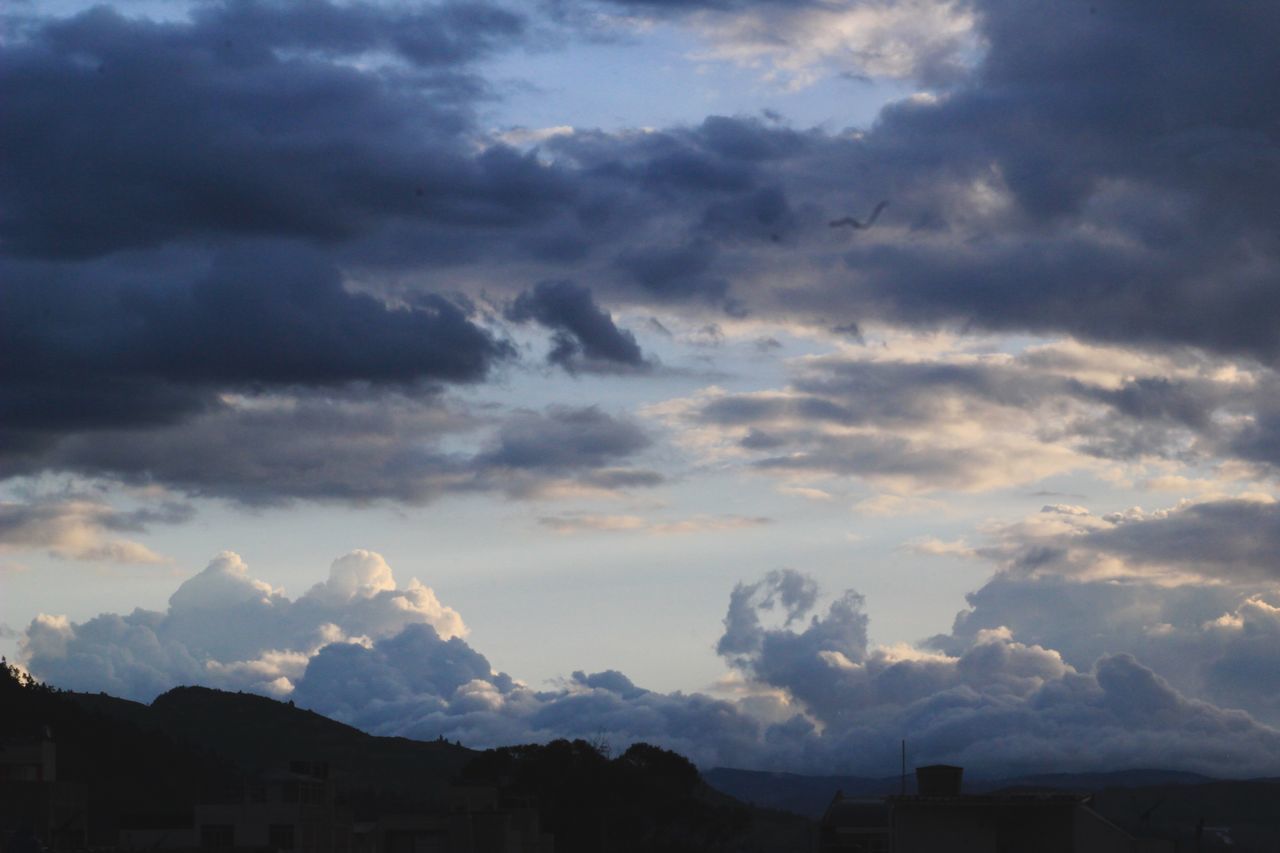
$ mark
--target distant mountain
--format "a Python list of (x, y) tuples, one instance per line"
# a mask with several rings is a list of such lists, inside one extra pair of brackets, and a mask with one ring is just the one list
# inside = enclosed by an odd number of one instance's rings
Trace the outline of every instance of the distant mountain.
[[(784, 810), (810, 817), (820, 817), (837, 791), (842, 791), (846, 797), (885, 797), (903, 792), (903, 780), (899, 777), (817, 776), (726, 768), (715, 768), (702, 773), (707, 783), (732, 797), (764, 807)], [(1155, 769), (1137, 769), (1111, 772), (1072, 774), (1043, 774), (993, 779), (973, 779), (966, 776), (963, 789), (969, 793), (986, 793), (1001, 790), (1046, 789), (1087, 793), (1110, 788), (1130, 788), (1142, 786), (1185, 785), (1214, 782), (1212, 778), (1193, 773)], [(905, 787), (906, 794), (915, 794), (914, 774), (908, 774)]]
[[(900, 778), (884, 778), (845, 776), (818, 776), (724, 768), (715, 768), (703, 772), (703, 777), (709, 785), (737, 799), (763, 807), (778, 809), (813, 818), (820, 817), (837, 791), (851, 797), (880, 797), (900, 793)], [(913, 778), (907, 792), (914, 793)]]
[(1214, 778), (1195, 773), (1160, 769), (1131, 769), (1122, 771), (1069, 774), (1041, 774), (994, 780), (980, 780), (974, 784), (980, 790), (996, 790), (1012, 788), (1028, 788), (1083, 792), (1094, 792), (1109, 788), (1132, 788), (1148, 786), (1167, 786), (1203, 784), (1218, 781)]

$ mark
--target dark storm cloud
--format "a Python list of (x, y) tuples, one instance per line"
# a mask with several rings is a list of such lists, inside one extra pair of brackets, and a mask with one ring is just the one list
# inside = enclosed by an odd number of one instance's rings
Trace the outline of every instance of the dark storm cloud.
[(232, 388), (336, 387), (354, 381), (407, 388), (445, 382), (473, 382), (484, 378), (493, 364), (512, 355), (511, 349), (469, 319), (464, 308), (435, 295), (415, 296), (413, 304), (394, 308), (372, 297), (345, 290), (338, 271), (316, 252), (266, 246), (219, 253), (211, 259), (189, 254), (153, 258), (143, 269), (110, 259), (79, 266), (37, 262), (6, 262), (7, 285), (0, 293), (0, 312), (6, 332), (0, 338), (0, 409), (4, 433), (16, 438), (0, 455), (12, 457), (67, 432), (173, 422), (219, 407), (217, 393)]
[[(759, 121), (712, 116), (700, 125), (641, 133), (578, 130), (540, 143), (544, 158), (465, 144), (477, 82), (459, 63), (522, 37), (528, 27), (501, 10), (448, 5), (413, 14), (368, 7), (213, 6), (187, 24), (145, 24), (97, 12), (43, 28), (6, 51), (6, 243), (13, 252), (78, 256), (206, 234), (283, 233), (338, 246), (346, 261), (401, 266), (533, 259), (557, 277), (569, 266), (590, 267), (597, 298), (652, 302), (692, 298), (722, 308), (821, 323), (885, 320), (915, 325), (1061, 333), (1138, 345), (1188, 345), (1271, 360), (1280, 347), (1273, 296), (1280, 230), (1273, 200), (1280, 191), (1276, 119), (1280, 74), (1268, 60), (1280, 17), (1265, 3), (1212, 8), (1181, 1), (1156, 10), (1113, 1), (1039, 9), (995, 0), (973, 4), (984, 49), (972, 73), (933, 99), (913, 98), (891, 105), (864, 134), (801, 132)], [(419, 56), (423, 67), (408, 76), (325, 61), (338, 53), (375, 49)], [(870, 232), (832, 234), (826, 222), (851, 210), (872, 209), (882, 199), (891, 205)], [(428, 32), (444, 40), (414, 54), (400, 39)], [(246, 30), (243, 55), (221, 53), (235, 30)]]
[[(1272, 201), (1280, 188), (1279, 71), (1267, 58), (1280, 27), (1280, 10), (1262, 3), (1216, 8), (1189, 1), (1144, 8), (1117, 2), (1039, 6), (994, 0), (975, 4), (987, 51), (970, 83), (932, 103), (909, 102), (887, 109), (860, 146), (858, 159), (894, 179), (912, 219), (932, 211), (943, 227), (972, 239), (966, 246), (902, 242), (854, 248), (847, 258), (868, 306), (903, 322), (958, 321), (996, 329), (1026, 328), (1134, 343), (1184, 343), (1274, 359), (1279, 344), (1274, 294), (1280, 215)], [(960, 180), (994, 180), (1007, 189), (1016, 207), (994, 222), (948, 201)], [(1093, 228), (1125, 236), (1123, 241), (1097, 240)]]
[[(162, 24), (124, 18), (104, 8), (38, 26), (27, 38), (7, 45), (0, 60), (0, 95), (7, 105), (0, 129), (6, 153), (0, 172), (4, 209), (0, 237), (10, 253), (48, 257), (86, 257), (198, 235), (279, 235), (329, 242), (353, 238), (380, 223), (400, 219), (471, 225), (506, 225), (529, 221), (568, 192), (562, 181), (535, 162), (500, 146), (476, 155), (459, 136), (470, 129), (470, 103), (481, 93), (481, 82), (452, 67), (419, 71), (362, 71), (333, 60), (332, 53), (379, 49), (385, 39), (416, 45), (435, 62), (459, 63), (519, 30), (509, 15), (484, 7), (447, 6), (409, 15), (409, 23), (378, 7), (291, 6), (245, 3), (208, 8), (189, 23)], [(285, 57), (276, 51), (306, 49), (315, 53)], [(426, 43), (437, 37), (448, 43), (436, 49)]]
[(410, 10), (360, 3), (338, 5), (326, 2), (313, 2), (301, 5), (257, 0), (236, 0), (223, 5), (198, 8), (192, 14), (199, 27), (192, 35), (192, 42), (219, 45), (224, 49), (266, 53), (291, 48), (338, 55), (353, 55), (375, 51), (393, 52), (413, 63), (426, 66), (451, 65), (469, 62), (508, 44), (523, 34), (527, 24), (524, 18), (500, 6), (480, 2), (435, 4)]
[(651, 298), (660, 301), (702, 298), (712, 302), (722, 299), (730, 287), (727, 281), (709, 273), (718, 252), (713, 244), (703, 239), (674, 245), (657, 245), (621, 252), (616, 259), (616, 266), (631, 277)]
[[(219, 254), (195, 280), (161, 280), (117, 285), (91, 278), (70, 281), (38, 269), (26, 280), (4, 290), (5, 312), (15, 321), (20, 339), (5, 341), (5, 368), (30, 375), (46, 365), (87, 376), (95, 372), (137, 375), (181, 384), (230, 385), (331, 385), (361, 379), (377, 383), (408, 383), (421, 379), (458, 382), (478, 380), (507, 351), (467, 318), (464, 308), (432, 294), (417, 297), (415, 304), (398, 308), (344, 288), (339, 272), (315, 253), (270, 247)], [(38, 322), (51, 315), (54, 305), (58, 310), (55, 321)]]
[(785, 193), (779, 187), (766, 187), (727, 201), (713, 203), (706, 208), (700, 226), (701, 231), (723, 242), (768, 242), (779, 243), (789, 238), (797, 227), (797, 218)]
[[(99, 9), (59, 21), (28, 22), (1, 55), (0, 243), (5, 262), (2, 411), (7, 470), (36, 471), (51, 440), (92, 429), (131, 430), (225, 416), (218, 393), (257, 386), (436, 383), (479, 380), (509, 351), (454, 302), (415, 294), (426, 270), (453, 267), (453, 280), (516, 301), (505, 264), (520, 264), (522, 282), (568, 277), (590, 282), (593, 307), (579, 296), (572, 328), (559, 309), (555, 357), (637, 364), (624, 330), (606, 324), (599, 305), (689, 305), (691, 310), (864, 330), (878, 319), (913, 326), (1063, 334), (1153, 348), (1185, 346), (1271, 361), (1279, 351), (1280, 228), (1280, 72), (1270, 60), (1280, 13), (1265, 3), (1210, 7), (1183, 0), (1156, 9), (1109, 1), (1044, 9), (994, 0), (973, 4), (984, 47), (971, 74), (935, 94), (895, 102), (864, 132), (795, 131), (776, 122), (724, 117), (650, 132), (575, 130), (520, 153), (478, 131), (474, 107), (489, 92), (473, 60), (529, 38), (533, 24), (496, 7), (449, 4), (408, 11), (365, 5), (232, 3), (202, 7), (188, 22), (154, 23)], [(1258, 400), (1210, 399), (1204, 385), (1144, 376), (1122, 388), (1069, 387), (1040, 375), (1041, 391), (1000, 372), (905, 368), (845, 378), (862, 389), (805, 388), (788, 425), (741, 420), (748, 445), (775, 449), (774, 468), (868, 471), (962, 484), (1000, 455), (924, 448), (887, 435), (842, 442), (813, 434), (820, 420), (858, 424), (927, 423), (930, 387), (1011, 411), (1019, 399), (1051, 409), (1063, 399), (1100, 406), (1108, 416), (1046, 421), (1042, 445), (1060, 440), (1093, 457), (1199, 459), (1218, 452), (1270, 467), (1280, 458), (1279, 423)], [(832, 232), (828, 221), (889, 201), (873, 230)], [(318, 283), (308, 295), (290, 269), (302, 243)], [(366, 289), (396, 288), (396, 308), (341, 289), (356, 280)], [(231, 274), (201, 270), (211, 253), (224, 257)], [(140, 432), (128, 467), (145, 470)], [(393, 56), (385, 66), (349, 61)]]
[[(1222, 9), (1187, 1), (1154, 8), (1116, 2), (1039, 6), (995, 0), (973, 4), (983, 51), (973, 71), (933, 97), (908, 98), (886, 108), (872, 127), (858, 134), (800, 133), (750, 120), (714, 118), (699, 126), (640, 135), (577, 134), (548, 146), (577, 165), (583, 185), (618, 187), (643, 183), (654, 198), (615, 208), (636, 217), (617, 251), (622, 270), (654, 298), (728, 292), (756, 315), (777, 313), (829, 327), (833, 317), (921, 326), (1060, 334), (1146, 347), (1190, 346), (1273, 361), (1280, 349), (1274, 281), (1280, 266), (1280, 216), (1273, 201), (1280, 193), (1280, 74), (1270, 56), (1280, 29), (1280, 13), (1267, 4), (1241, 4)], [(890, 204), (870, 231), (832, 234), (826, 223), (851, 211), (871, 210), (883, 199)], [(831, 265), (838, 244), (845, 269)]]
[[(482, 379), (514, 350), (474, 322), (465, 302), (408, 289), (385, 301), (347, 289), (360, 272), (462, 264), (486, 257), (578, 259), (593, 250), (612, 258), (626, 242), (616, 236), (653, 216), (653, 197), (728, 199), (753, 190), (756, 165), (796, 147), (794, 138), (723, 120), (621, 144), (602, 134), (583, 140), (557, 164), (498, 145), (476, 146), (471, 108), (485, 89), (466, 64), (525, 36), (525, 23), (496, 7), (449, 4), (408, 12), (363, 5), (243, 3), (202, 6), (189, 21), (156, 23), (98, 9), (63, 20), (28, 21), (0, 58), (5, 156), (0, 172), (5, 288), (0, 297), (0, 408), (4, 475), (60, 470), (99, 473), (256, 503), (296, 498), (419, 501), (481, 481), (496, 489), (488, 465), (440, 456), (432, 439), (415, 448), (323, 396), (359, 387), (390, 394)], [(549, 284), (516, 299), (518, 313), (554, 329), (554, 360), (577, 369), (648, 364), (628, 331), (618, 328), (587, 291)], [(702, 275), (687, 253), (646, 248), (624, 257), (644, 293), (719, 300), (728, 285)], [(566, 471), (604, 489), (652, 485), (661, 478), (652, 471), (607, 465), (514, 463), (512, 438), (489, 461), (517, 476), (522, 493)], [(391, 419), (418, 438), (434, 436), (432, 421), (388, 397)], [(394, 52), (415, 66), (357, 67), (347, 58)], [(261, 408), (226, 402), (226, 392), (270, 396)], [(707, 238), (697, 238), (692, 257), (716, 254)], [(776, 194), (763, 196), (765, 219), (782, 202)]]
[[(425, 393), (449, 383), (476, 383), (515, 351), (472, 320), (468, 302), (417, 292), (391, 302), (352, 290), (333, 246), (398, 222), (433, 222), (460, 228), (519, 222), (564, 193), (547, 169), (500, 145), (476, 154), (460, 134), (471, 132), (470, 103), (484, 88), (462, 65), (522, 36), (522, 20), (489, 5), (440, 5), (403, 13), (367, 5), (234, 3), (202, 6), (188, 22), (156, 23), (97, 9), (62, 20), (27, 23), (26, 36), (6, 44), (0, 64), (4, 101), (3, 217), (0, 221), (5, 287), (0, 294), (0, 405), (4, 476), (56, 469), (109, 476), (259, 504), (292, 499), (425, 501), (475, 475), (466, 462), (435, 451), (437, 435), (458, 428), (435, 408), (389, 397), (381, 415), (314, 393)], [(416, 68), (359, 70), (338, 57), (394, 52)], [(261, 396), (255, 405), (227, 401), (227, 392)]]
[(817, 135), (769, 125), (755, 119), (711, 116), (696, 126), (641, 133), (607, 134), (591, 130), (549, 140), (544, 147), (574, 173), (581, 198), (598, 200), (580, 205), (580, 216), (594, 232), (598, 253), (611, 259), (613, 266), (602, 273), (627, 298), (648, 302), (701, 301), (734, 311), (739, 310), (730, 296), (731, 280), (744, 258), (721, 250), (776, 245), (792, 239), (801, 219), (785, 188), (771, 173), (792, 159), (800, 158), (820, 141)]
[(576, 369), (627, 368), (644, 370), (650, 366), (631, 332), (618, 327), (610, 314), (596, 304), (589, 289), (566, 280), (542, 281), (533, 288), (522, 292), (508, 308), (505, 316), (516, 322), (533, 321), (554, 332), (553, 347), (547, 359), (573, 373)]

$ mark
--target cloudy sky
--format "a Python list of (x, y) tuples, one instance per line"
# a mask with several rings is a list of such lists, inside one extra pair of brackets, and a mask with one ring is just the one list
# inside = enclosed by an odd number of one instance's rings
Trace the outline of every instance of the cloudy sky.
[(1232, 775), (1280, 774), (1280, 72), (1280, 4), (1191, 0), (543, 0), (536, 2), (16, 1), (5, 6), (0, 57), (0, 650), (52, 684), (146, 700), (180, 683), (277, 695), (378, 733), (455, 738), (475, 747), (572, 735), (663, 744), (705, 765), (891, 775), (903, 736), (915, 761), (961, 763), (981, 773), (1161, 766)]

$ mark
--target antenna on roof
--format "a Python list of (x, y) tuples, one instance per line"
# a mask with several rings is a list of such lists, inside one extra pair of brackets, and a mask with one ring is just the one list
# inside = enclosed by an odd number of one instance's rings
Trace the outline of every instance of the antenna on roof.
[(904, 737), (901, 742), (901, 774), (900, 795), (906, 796), (906, 742)]

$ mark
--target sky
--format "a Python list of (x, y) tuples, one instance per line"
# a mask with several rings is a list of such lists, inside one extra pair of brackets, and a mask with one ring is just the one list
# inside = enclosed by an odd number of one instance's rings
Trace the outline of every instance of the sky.
[(572, 737), (661, 744), (708, 766), (891, 776), (904, 737), (913, 763), (960, 763), (980, 775), (1161, 766), (1228, 776), (1280, 775), (1280, 132), (1280, 6), (1266, 2), (1084, 0), (540, 0), (536, 2), (49, 2), (8, 3), (0, 28), (0, 652), (51, 684), (145, 701), (185, 683), (286, 698), (374, 733), (453, 739), (478, 747)]

